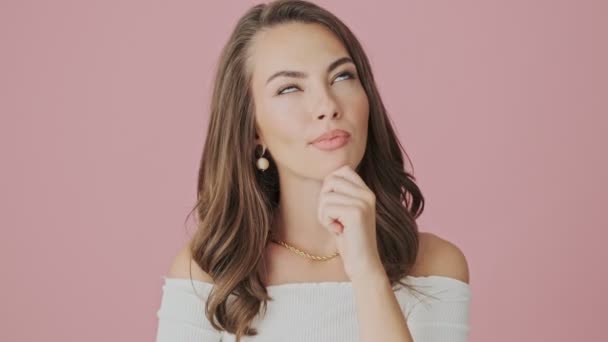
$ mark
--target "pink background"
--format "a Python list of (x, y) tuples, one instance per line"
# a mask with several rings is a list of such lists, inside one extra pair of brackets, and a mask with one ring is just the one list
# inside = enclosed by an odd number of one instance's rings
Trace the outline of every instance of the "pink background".
[[(0, 341), (152, 341), (155, 335), (162, 279), (174, 254), (192, 233), (193, 223), (183, 224), (195, 197), (195, 182), (207, 121), (207, 105), (215, 62), (235, 22), (254, 1), (209, 2), (195, 1), (2, 1), (0, 5), (0, 152), (2, 160), (0, 183), (0, 265), (3, 272), (0, 295)], [(604, 195), (607, 189), (608, 70), (606, 1), (387, 1), (370, 2), (318, 1), (345, 21), (359, 37), (369, 55), (382, 95), (415, 168), (415, 174), (427, 199), (426, 211), (420, 220), (421, 230), (435, 233), (459, 245), (468, 257), (473, 291), (471, 341), (605, 341), (608, 277), (606, 269), (608, 228)]]

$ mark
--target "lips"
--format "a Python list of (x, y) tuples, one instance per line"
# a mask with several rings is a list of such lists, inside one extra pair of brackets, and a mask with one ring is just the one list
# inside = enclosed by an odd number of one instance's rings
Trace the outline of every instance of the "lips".
[(325, 140), (330, 140), (337, 137), (348, 137), (351, 135), (348, 132), (340, 129), (335, 129), (330, 131), (329, 131), (321, 135), (311, 142), (311, 144), (312, 144)]

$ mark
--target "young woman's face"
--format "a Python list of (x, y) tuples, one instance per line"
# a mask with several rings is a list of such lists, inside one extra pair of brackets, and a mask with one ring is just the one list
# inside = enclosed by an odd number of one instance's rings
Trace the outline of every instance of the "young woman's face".
[[(259, 138), (256, 143), (265, 145), (275, 161), (281, 175), (285, 170), (303, 177), (320, 179), (333, 170), (347, 164), (355, 169), (363, 157), (367, 139), (369, 104), (355, 67), (346, 49), (330, 30), (318, 24), (290, 23), (270, 28), (256, 35), (250, 51), (250, 64), (252, 75), (252, 91), (255, 109), (256, 132)], [(323, 150), (310, 143), (318, 136), (333, 129), (340, 129), (351, 133), (346, 145), (333, 150)], [(294, 71), (304, 75), (300, 77), (282, 75), (271, 77), (281, 71)], [(340, 59), (344, 63), (332, 64)]]

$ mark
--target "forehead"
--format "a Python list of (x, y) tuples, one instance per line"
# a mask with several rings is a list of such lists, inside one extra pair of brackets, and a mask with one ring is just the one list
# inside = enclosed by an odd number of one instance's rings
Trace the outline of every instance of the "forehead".
[(265, 29), (254, 36), (250, 52), (250, 65), (254, 82), (264, 82), (274, 72), (280, 70), (296, 70), (316, 72), (316, 71), (325, 72), (327, 66), (337, 58), (349, 55), (346, 49), (333, 32), (320, 24), (300, 23), (288, 23)]

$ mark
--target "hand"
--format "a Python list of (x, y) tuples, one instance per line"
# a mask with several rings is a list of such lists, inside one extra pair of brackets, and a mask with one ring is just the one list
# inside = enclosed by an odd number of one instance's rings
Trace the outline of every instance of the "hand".
[(376, 200), (375, 195), (355, 171), (348, 164), (328, 174), (324, 179), (321, 190), (318, 211), (318, 218), (322, 225), (336, 236), (337, 247), (344, 264), (345, 271), (351, 280), (365, 277), (371, 273), (376, 274), (380, 271), (384, 274), (384, 269), (377, 249), (376, 228)]

